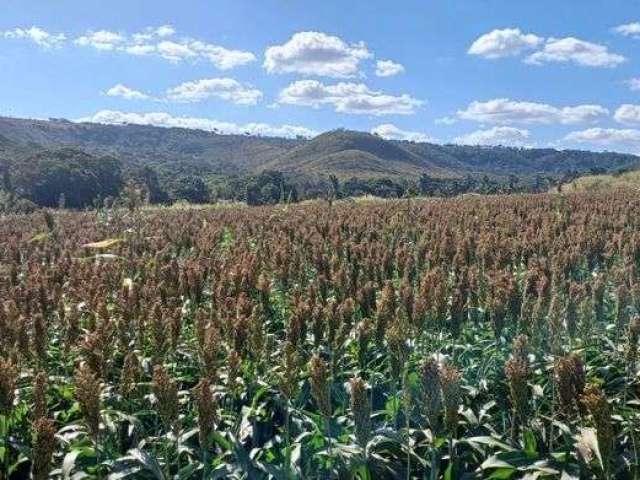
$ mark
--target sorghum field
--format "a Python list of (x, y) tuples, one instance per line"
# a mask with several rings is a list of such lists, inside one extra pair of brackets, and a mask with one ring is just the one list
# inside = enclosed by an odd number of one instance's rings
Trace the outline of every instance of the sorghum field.
[(268, 479), (356, 478), (360, 479), (511, 478), (640, 478), (640, 385), (637, 366), (640, 315), (640, 197), (634, 193), (613, 193), (325, 203), (261, 208), (144, 209), (132, 201), (127, 207), (83, 213), (49, 212), (0, 218), (0, 462), (3, 478)]

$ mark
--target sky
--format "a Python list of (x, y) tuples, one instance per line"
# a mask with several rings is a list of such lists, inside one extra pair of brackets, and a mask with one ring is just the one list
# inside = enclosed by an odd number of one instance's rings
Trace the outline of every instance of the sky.
[(399, 0), (320, 0), (152, 0), (0, 0), (0, 115), (31, 118), (64, 118), (74, 121), (147, 124), (271, 136), (310, 136), (337, 128), (368, 131), (386, 138), (444, 143), (592, 149), (640, 153), (640, 2), (636, 0)]

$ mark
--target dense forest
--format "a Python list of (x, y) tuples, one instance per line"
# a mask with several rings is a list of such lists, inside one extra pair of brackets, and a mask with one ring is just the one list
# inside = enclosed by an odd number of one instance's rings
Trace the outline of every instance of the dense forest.
[(47, 121), (0, 118), (0, 208), (4, 211), (29, 211), (39, 206), (81, 209), (111, 202), (121, 196), (126, 188), (135, 188), (151, 204), (168, 204), (177, 202), (206, 203), (221, 200), (241, 201), (256, 205), (319, 198), (333, 199), (364, 195), (395, 198), (411, 195), (453, 196), (465, 193), (491, 193), (540, 192), (587, 174), (616, 174), (640, 167), (640, 157), (625, 154), (545, 149), (469, 146), (390, 141), (368, 133), (340, 130), (328, 132), (311, 139), (287, 139), (223, 134), (193, 130), (131, 125), (104, 125), (75, 123), (64, 120)]

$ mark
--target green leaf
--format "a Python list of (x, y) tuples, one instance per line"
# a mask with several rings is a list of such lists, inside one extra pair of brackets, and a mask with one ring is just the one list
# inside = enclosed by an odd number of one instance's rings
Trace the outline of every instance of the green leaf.
[(504, 469), (510, 469), (515, 470), (515, 467), (509, 463), (499, 458), (498, 455), (493, 455), (483, 462), (480, 468), (484, 470), (497, 468)]
[(136, 448), (129, 451), (126, 457), (123, 458), (126, 460), (132, 460), (138, 463), (143, 467), (149, 472), (152, 473), (157, 480), (165, 480), (165, 476), (159, 463), (156, 457), (140, 449)]
[(108, 480), (118, 480), (126, 478), (132, 475), (138, 474), (142, 469), (140, 466), (132, 466), (116, 472), (112, 473), (108, 476)]
[(511, 478), (516, 472), (516, 469), (510, 468), (502, 468), (495, 470), (488, 478), (488, 479), (493, 480), (502, 480)]
[(360, 463), (353, 466), (350, 471), (351, 477), (352, 480), (371, 480), (372, 478), (368, 467), (366, 463)]
[(539, 455), (537, 447), (537, 441), (534, 433), (530, 430), (525, 430), (523, 434), (524, 440), (524, 450), (526, 454), (529, 459), (538, 459)]
[(94, 455), (93, 448), (86, 447), (82, 448), (75, 449), (70, 452), (64, 457), (62, 467), (62, 476), (64, 480), (72, 480), (72, 473), (76, 466), (77, 459), (80, 457), (89, 457)]
[(461, 442), (468, 443), (472, 445), (475, 444), (484, 445), (492, 447), (502, 449), (500, 450), (511, 452), (516, 450), (514, 448), (499, 440), (493, 437), (489, 436), (475, 436), (477, 437), (472, 437), (461, 440)]

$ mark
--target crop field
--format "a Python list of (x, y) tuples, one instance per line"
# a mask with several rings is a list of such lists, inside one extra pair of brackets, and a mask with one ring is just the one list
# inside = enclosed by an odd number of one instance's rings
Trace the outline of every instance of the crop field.
[(553, 194), (421, 200), (316, 202), (277, 207), (143, 208), (135, 198), (121, 207), (88, 212), (48, 211), (0, 217), (0, 478), (71, 479), (377, 479), (640, 478), (640, 378), (638, 370), (640, 315), (640, 197), (630, 192)]

